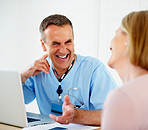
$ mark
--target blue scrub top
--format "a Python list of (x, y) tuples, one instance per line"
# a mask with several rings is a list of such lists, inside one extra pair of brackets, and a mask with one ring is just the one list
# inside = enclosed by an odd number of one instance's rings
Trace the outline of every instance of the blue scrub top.
[[(81, 106), (80, 109), (91, 110), (101, 110), (102, 108), (107, 95), (111, 90), (117, 87), (116, 83), (115, 82), (110, 74), (102, 62), (95, 58), (93, 58), (89, 56), (84, 56), (76, 55), (77, 57), (75, 63), (64, 79), (62, 80), (61, 85), (63, 90), (62, 97), (61, 101), (64, 102), (64, 97), (67, 93), (67, 91), (71, 88), (77, 88), (77, 90), (72, 89), (69, 91), (71, 95), (74, 95), (69, 97), (71, 98), (70, 99), (73, 104)], [(58, 102), (58, 95), (56, 91), (59, 85), (59, 82), (54, 73), (52, 67), (53, 65), (49, 57), (47, 59), (50, 65), (50, 67), (49, 74), (44, 74), (46, 73), (42, 72), (35, 76), (33, 76), (27, 79), (27, 80), (23, 85), (23, 89), (25, 101), (26, 105), (27, 104), (31, 102), (36, 98), (39, 109), (41, 114), (49, 115), (51, 112), (51, 103), (54, 102)], [(80, 100), (85, 105), (80, 104), (80, 102), (79, 103)], [(76, 100), (73, 96), (75, 96), (79, 101)]]

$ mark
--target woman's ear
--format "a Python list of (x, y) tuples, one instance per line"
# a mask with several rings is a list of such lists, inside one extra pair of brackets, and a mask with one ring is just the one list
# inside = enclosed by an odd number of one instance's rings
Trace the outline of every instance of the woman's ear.
[(46, 46), (42, 39), (39, 41), (41, 41), (41, 45), (42, 47), (44, 52), (48, 51), (47, 50)]

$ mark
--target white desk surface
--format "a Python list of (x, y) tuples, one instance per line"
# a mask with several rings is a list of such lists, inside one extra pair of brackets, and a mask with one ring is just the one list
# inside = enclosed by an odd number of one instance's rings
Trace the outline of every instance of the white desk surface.
[[(9, 125), (0, 123), (0, 130), (21, 130), (22, 128)], [(101, 128), (96, 128), (98, 129), (94, 129), (97, 130), (101, 130)]]

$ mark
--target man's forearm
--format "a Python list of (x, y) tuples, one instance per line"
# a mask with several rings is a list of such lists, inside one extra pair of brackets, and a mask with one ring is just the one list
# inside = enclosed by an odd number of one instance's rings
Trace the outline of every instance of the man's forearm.
[(26, 76), (28, 75), (24, 72), (22, 72), (21, 75), (21, 79), (22, 83), (26, 83), (25, 82), (29, 77), (30, 76)]
[(101, 125), (101, 114), (102, 110), (87, 110), (75, 109), (75, 112), (74, 117), (72, 123), (82, 124), (89, 125)]

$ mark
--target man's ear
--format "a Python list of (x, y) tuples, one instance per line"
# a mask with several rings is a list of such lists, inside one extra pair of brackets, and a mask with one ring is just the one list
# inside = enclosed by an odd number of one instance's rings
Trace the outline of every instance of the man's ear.
[(44, 52), (47, 51), (46, 45), (45, 44), (41, 38), (40, 42), (41, 40), (41, 45), (43, 49)]

